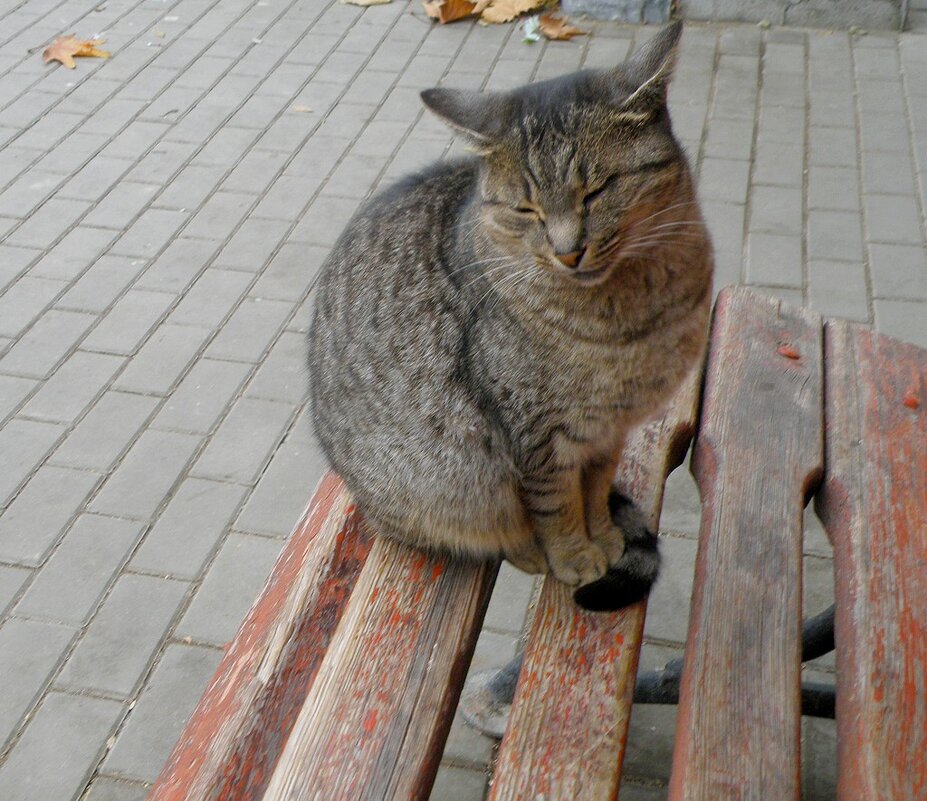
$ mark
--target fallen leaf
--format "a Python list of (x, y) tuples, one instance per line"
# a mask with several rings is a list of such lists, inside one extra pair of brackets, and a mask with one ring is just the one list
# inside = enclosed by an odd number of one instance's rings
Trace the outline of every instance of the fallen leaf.
[(69, 69), (75, 69), (74, 57), (88, 57), (109, 58), (111, 54), (109, 52), (97, 49), (97, 45), (103, 44), (103, 39), (79, 40), (73, 35), (57, 37), (43, 52), (43, 62), (48, 63), (52, 61), (58, 61)]
[(469, 0), (426, 0), (423, 5), (427, 15), (443, 24), (465, 18), (477, 13), (477, 5)]
[(389, 3), (393, 0), (340, 0), (341, 3), (346, 4), (351, 4), (361, 6), (369, 6)]
[(494, 0), (482, 11), (481, 19), (487, 22), (495, 24), (508, 22), (525, 13), (542, 7), (547, 4), (548, 0)]
[(521, 26), (524, 32), (523, 39), (523, 43), (533, 44), (539, 41), (540, 37), (539, 17), (535, 15), (525, 19)]
[(300, 113), (312, 113), (312, 108), (304, 105), (292, 105), (292, 111)]
[(540, 30), (549, 40), (564, 41), (569, 40), (576, 36), (586, 35), (586, 32), (579, 29), (569, 24), (566, 18), (559, 16), (551, 12), (540, 16)]

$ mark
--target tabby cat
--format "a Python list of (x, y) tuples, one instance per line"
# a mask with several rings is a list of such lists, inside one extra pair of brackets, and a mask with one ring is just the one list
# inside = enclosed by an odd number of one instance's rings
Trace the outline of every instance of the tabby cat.
[(527, 572), (548, 572), (576, 588), (575, 599), (586, 608), (617, 608), (644, 596), (660, 568), (656, 540), (636, 507), (611, 489), (627, 429), (658, 412), (699, 359), (705, 345), (711, 292), (712, 253), (684, 154), (672, 134), (665, 100), (681, 27), (667, 26), (621, 66), (607, 71), (583, 71), (498, 94), (432, 88), (422, 93), (424, 104), (467, 140), (477, 156), (424, 169), (365, 203), (343, 232), (321, 272), (309, 345), (311, 400), (318, 439), (376, 532), (414, 545), (480, 557), (502, 555)]

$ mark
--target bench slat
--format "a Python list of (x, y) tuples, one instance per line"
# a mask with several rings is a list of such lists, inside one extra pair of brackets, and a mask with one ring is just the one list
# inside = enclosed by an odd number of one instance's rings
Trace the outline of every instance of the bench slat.
[(435, 558), (385, 540), (377, 540), (363, 569), (348, 606), (290, 736), (264, 797), (265, 801), (324, 799), (328, 801), (427, 799), (433, 781), (497, 570), (497, 563), (464, 563)]
[(249, 801), (260, 798), (343, 612), (356, 579), (372, 545), (340, 479), (330, 473), (322, 479), (305, 514), (281, 554), (264, 589), (247, 616), (149, 795), (149, 801), (174, 801), (217, 798), (226, 801)]
[(692, 466), (701, 490), (703, 507), (693, 600), (681, 688), (669, 801), (738, 801), (749, 798), (799, 801), (800, 659), (802, 513), (809, 489), (822, 470), (822, 332), (818, 316), (738, 289), (723, 292), (717, 302), (703, 398), (702, 419)]
[(835, 548), (838, 756), (838, 798), (844, 801), (921, 801), (927, 797), (927, 352), (855, 326), (836, 321), (826, 326), (827, 370), (827, 472), (817, 508)]
[[(527, 799), (569, 799), (573, 801), (598, 801), (615, 798), (618, 790), (646, 608), (643, 602), (615, 614), (589, 613), (576, 606), (567, 587), (549, 577), (542, 588), (508, 725), (499, 754), (489, 801), (523, 801)], [(629, 440), (616, 481), (648, 513), (654, 528), (658, 522), (665, 478), (683, 459), (694, 429), (701, 375), (693, 375), (663, 419), (638, 430)]]

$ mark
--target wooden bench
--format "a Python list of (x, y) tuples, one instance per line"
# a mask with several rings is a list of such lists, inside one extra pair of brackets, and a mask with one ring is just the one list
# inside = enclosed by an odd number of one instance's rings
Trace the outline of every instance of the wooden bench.
[[(681, 461), (697, 431), (692, 467), (702, 493), (703, 512), (669, 795), (670, 801), (799, 800), (802, 510), (813, 494), (835, 551), (838, 763), (840, 801), (925, 801), (927, 793), (927, 352), (842, 321), (830, 321), (741, 289), (725, 290), (717, 302), (703, 387), (693, 379), (663, 418), (637, 431), (616, 480), (658, 522), (664, 479)], [(150, 800), (427, 799), (496, 574), (496, 565), (444, 561), (370, 537), (338, 477), (326, 475), (150, 793)], [(617, 795), (643, 629), (645, 603), (610, 615), (578, 610), (564, 586), (548, 578), (539, 597), (516, 694), (489, 795), (490, 801), (604, 801)]]

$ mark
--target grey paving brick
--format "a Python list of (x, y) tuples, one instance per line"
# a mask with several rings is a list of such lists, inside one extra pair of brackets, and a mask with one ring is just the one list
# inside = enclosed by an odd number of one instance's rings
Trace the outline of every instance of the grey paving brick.
[(875, 317), (875, 323), (878, 330), (886, 334), (922, 347), (927, 347), (927, 304), (915, 301), (901, 300), (884, 300), (878, 299), (874, 301)]
[(295, 149), (289, 146), (284, 152), (276, 152), (255, 149), (248, 152), (225, 179), (222, 184), (222, 190), (233, 192), (262, 192), (267, 187)]
[(7, 509), (0, 521), (0, 559), (13, 563), (30, 566), (38, 565), (99, 483), (102, 477), (95, 473), (52, 466), (43, 466), (34, 475)]
[(216, 264), (221, 267), (256, 272), (261, 271), (267, 260), (283, 239), (289, 227), (288, 223), (278, 220), (262, 220), (249, 218), (242, 225), (217, 258)]
[(0, 674), (5, 690), (0, 696), (0, 748), (4, 747), (22, 719), (37, 700), (76, 632), (71, 628), (31, 620), (7, 619), (0, 626)]
[(137, 281), (136, 288), (149, 289), (179, 293), (185, 290), (210, 262), (218, 249), (218, 243), (210, 241), (180, 238), (172, 242)]
[(818, 210), (810, 210), (808, 217), (807, 251), (809, 259), (834, 260), (857, 262), (862, 261), (861, 221), (859, 215), (853, 212)]
[(64, 432), (64, 427), (58, 424), (14, 419), (0, 429), (0, 450), (4, 455), (4, 470), (0, 472), (0, 505), (5, 505), (10, 499), (15, 490), (24, 482), (35, 466), (41, 462)]
[(149, 338), (116, 381), (114, 387), (122, 390), (164, 395), (169, 393), (199, 351), (211, 332), (206, 329), (162, 324)]
[(862, 190), (863, 194), (886, 194), (913, 195), (915, 191), (914, 174), (914, 169), (909, 153), (883, 152), (864, 152), (862, 160), (862, 171), (863, 175)]
[(0, 615), (5, 615), (13, 600), (33, 573), (30, 569), (18, 567), (0, 565)]
[(863, 200), (866, 216), (867, 239), (871, 242), (879, 242), (918, 245), (924, 245), (924, 234), (917, 203), (913, 195), (891, 195), (863, 194)]
[[(175, 299), (172, 295), (160, 292), (151, 292), (133, 289), (128, 291), (103, 318), (82, 344), (83, 349), (125, 355), (133, 353), (139, 345), (165, 314)], [(130, 370), (138, 369), (132, 363)]]
[[(0, 781), (11, 799), (63, 799), (80, 797), (96, 761), (104, 751), (107, 739), (123, 712), (123, 705), (116, 701), (52, 693), (42, 703), (20, 740), (0, 769)], [(53, 770), (47, 769), (50, 764), (55, 766)]]
[(115, 238), (114, 232), (80, 226), (72, 231), (56, 246), (31, 268), (30, 275), (69, 281), (79, 276), (90, 267)]
[(110, 583), (112, 577), (119, 569), (142, 534), (141, 523), (85, 513), (77, 519), (17, 605), (15, 610), (18, 615), (39, 617), (74, 626), (82, 626), (93, 612)]
[(804, 155), (802, 146), (765, 141), (758, 141), (756, 149), (753, 177), (754, 184), (763, 184), (779, 186), (801, 186), (803, 182), (804, 166)]
[(492, 760), (495, 747), (497, 741), (480, 733), (468, 725), (458, 710), (455, 715), (450, 729), (443, 754), (443, 761), (459, 765), (463, 765), (487, 770)]
[(291, 241), (328, 246), (333, 245), (360, 202), (356, 199), (331, 197), (313, 203), (293, 230), (289, 237)]
[(82, 801), (145, 801), (149, 793), (149, 789), (146, 785), (138, 783), (131, 783), (105, 777), (98, 777), (90, 784), (88, 792)]
[(672, 642), (684, 643), (686, 639), (688, 620), (688, 612), (691, 596), (693, 566), (697, 543), (692, 539), (673, 537), (661, 537), (661, 549), (664, 560), (663, 573), (651, 592), (645, 627), (645, 636)]
[[(197, 142), (162, 141), (153, 147), (146, 156), (141, 159), (137, 163), (126, 176), (128, 180), (162, 184), (167, 183), (170, 178), (194, 152), (198, 146)], [(121, 160), (119, 164), (126, 165)]]
[(131, 696), (156, 652), (158, 646), (189, 588), (186, 582), (131, 574), (120, 577), (56, 680), (56, 686), (105, 692), (124, 697)]
[(81, 222), (86, 225), (122, 230), (129, 226), (136, 216), (151, 202), (159, 188), (156, 184), (123, 181), (115, 186), (112, 190)]
[(83, 165), (105, 145), (108, 137), (97, 133), (86, 133), (79, 131), (69, 135), (47, 153), (35, 166), (39, 169), (68, 175), (74, 172), (76, 166)]
[(184, 236), (189, 237), (216, 240), (224, 240), (233, 230), (246, 214), (254, 201), (250, 195), (225, 192), (217, 192), (206, 203), (200, 211), (196, 213), (190, 223), (184, 230)]
[(507, 562), (503, 561), (482, 626), (517, 636), (521, 635), (528, 609), (534, 595), (538, 581), (537, 577), (522, 573)]
[(711, 201), (701, 203), (703, 213), (717, 251), (735, 254), (739, 260), (742, 254), (745, 208), (743, 204), (724, 203)]
[(210, 345), (206, 352), (208, 357), (226, 360), (259, 362), (293, 309), (292, 304), (281, 301), (264, 300), (248, 297), (242, 303)]
[(53, 309), (44, 313), (28, 332), (22, 336), (9, 352), (0, 361), (0, 371), (40, 378), (46, 377), (74, 346), (96, 319), (94, 315)]
[(134, 438), (157, 404), (157, 399), (146, 396), (112, 391), (105, 393), (97, 402), (94, 407), (75, 428), (53, 454), (50, 461), (55, 464), (95, 470), (101, 472), (108, 471)]
[(102, 766), (105, 772), (152, 782), (157, 776), (219, 662), (222, 655), (218, 649), (191, 646), (171, 645), (167, 649)]
[(126, 256), (106, 256), (99, 257), (94, 263), (55, 304), (56, 308), (60, 308), (99, 313), (104, 312), (133, 282), (146, 266), (145, 260)]
[(305, 363), (306, 340), (304, 336), (293, 332), (284, 332), (277, 341), (249, 384), (244, 394), (249, 397), (280, 401), (298, 405), (307, 398), (308, 378)]
[(138, 570), (189, 579), (198, 579), (204, 565), (224, 535), (245, 494), (245, 487), (194, 478), (189, 478), (182, 483), (165, 510), (132, 559), (131, 567)]
[(332, 170), (351, 143), (350, 139), (330, 136), (313, 136), (295, 156), (284, 172), (284, 176), (295, 176), (303, 178), (308, 186), (316, 185)]
[(11, 247), (0, 243), (0, 289), (8, 287), (14, 279), (21, 275), (31, 263), (35, 262), (41, 254), (39, 250)]
[(17, 408), (21, 403), (33, 390), (38, 382), (34, 380), (12, 376), (0, 375), (0, 421)]
[(884, 115), (867, 115), (860, 118), (859, 125), (860, 146), (864, 154), (881, 151), (896, 152), (906, 155), (910, 155), (911, 143), (907, 120), (900, 116)]
[(188, 462), (200, 444), (200, 437), (178, 433), (157, 431), (145, 431), (133, 446), (117, 469), (108, 479), (89, 507), (91, 511), (139, 519), (149, 519), (163, 502), (164, 498), (181, 476)]
[(736, 203), (743, 202), (747, 194), (750, 167), (749, 162), (737, 160), (712, 158), (703, 159), (699, 173), (698, 192), (700, 197), (710, 199)]
[(623, 801), (663, 801), (666, 797), (667, 791), (665, 785), (643, 784), (638, 784), (633, 776), (632, 777), (626, 770), (622, 776), (620, 788), (620, 796)]
[[(18, 179), (13, 181), (0, 196), (0, 214), (19, 219), (24, 219), (45, 200), (52, 195), (65, 179), (59, 174), (37, 169), (28, 169)], [(5, 171), (4, 182), (12, 178), (14, 166), (10, 165), (9, 172)], [(16, 154), (22, 160), (21, 154)]]
[(322, 191), (322, 195), (362, 199), (367, 195), (385, 166), (387, 160), (380, 156), (368, 156), (350, 153), (337, 166)]
[(307, 188), (305, 178), (283, 175), (275, 180), (254, 210), (253, 217), (280, 221), (293, 222), (300, 218), (303, 210), (310, 200), (312, 190)]
[(251, 370), (251, 365), (237, 362), (221, 361), (205, 358), (197, 361), (175, 391), (171, 394), (152, 424), (155, 428), (196, 433), (206, 433), (211, 430)]
[(864, 269), (861, 264), (812, 260), (809, 264), (809, 296), (810, 304), (815, 310), (828, 317), (841, 317), (866, 323), (869, 319), (869, 312)]
[(250, 293), (252, 297), (268, 299), (296, 301), (302, 299), (307, 293), (317, 277), (320, 268), (329, 251), (328, 248), (292, 243), (287, 243), (282, 246), (265, 269)]
[(854, 211), (860, 210), (859, 185), (859, 170), (855, 167), (811, 167), (809, 171), (808, 184), (808, 209), (824, 209)]
[(35, 212), (15, 231), (6, 240), (9, 244), (28, 247), (48, 248), (64, 235), (68, 230), (89, 207), (88, 202), (53, 198), (45, 203)]
[(701, 504), (698, 488), (689, 470), (688, 463), (672, 471), (665, 484), (663, 506), (660, 519), (660, 529), (695, 537), (699, 532), (701, 517)]
[(233, 532), (225, 541), (177, 628), (177, 637), (190, 637), (195, 641), (220, 645), (232, 640), (245, 615), (259, 593), (281, 549), (279, 540), (244, 535)]
[(437, 773), (430, 797), (436, 801), (482, 801), (485, 795), (489, 777), (485, 771), (442, 764)]
[(918, 299), (927, 299), (927, 256), (923, 248), (916, 246), (884, 244), (871, 244), (868, 249), (873, 296), (881, 298)]
[(101, 155), (97, 155), (92, 159), (63, 185), (57, 196), (79, 200), (96, 202), (108, 192), (131, 167), (131, 163), (121, 159), (114, 159)]
[(802, 232), (802, 192), (800, 187), (784, 187), (758, 186), (753, 188), (750, 201), (749, 229), (755, 231), (784, 235), (800, 236)]
[(105, 387), (124, 363), (124, 359), (119, 357), (78, 351), (66, 360), (21, 410), (21, 415), (37, 419), (65, 422), (73, 422)]
[(235, 404), (192, 469), (191, 474), (197, 476), (254, 485), (293, 417), (293, 405), (249, 398), (243, 398)]
[(69, 285), (63, 281), (27, 276), (19, 279), (0, 297), (0, 334), (16, 337), (41, 314)]
[(189, 214), (176, 210), (149, 208), (141, 214), (126, 232), (116, 242), (112, 248), (112, 253), (150, 258), (156, 255), (171, 239), (177, 231), (187, 221)]
[(186, 211), (192, 211), (198, 208), (216, 188), (227, 170), (227, 166), (188, 165), (179, 172), (172, 180), (170, 184), (154, 203), (155, 207)]
[(287, 440), (277, 451), (245, 507), (235, 523), (235, 528), (254, 533), (284, 537), (289, 535), (298, 521), (326, 467), (326, 461), (319, 448), (308, 431), (308, 422), (300, 421), (302, 430), (298, 435)]
[(855, 166), (857, 162), (857, 143), (855, 130), (851, 128), (829, 128), (812, 126), (809, 130), (809, 139), (810, 143), (809, 158), (810, 164), (816, 166)]
[(185, 294), (182, 300), (168, 318), (168, 323), (194, 325), (207, 328), (216, 328), (232, 310), (248, 289), (254, 278), (251, 274), (236, 271), (207, 268)]

